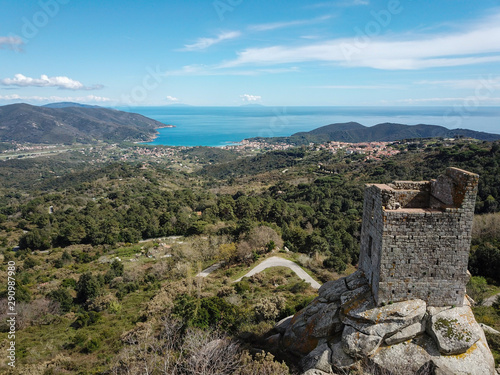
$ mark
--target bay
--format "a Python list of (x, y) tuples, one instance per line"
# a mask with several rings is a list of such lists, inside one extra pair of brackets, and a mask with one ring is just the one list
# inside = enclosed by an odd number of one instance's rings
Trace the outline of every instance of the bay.
[(277, 107), (255, 106), (227, 107), (162, 106), (164, 107), (139, 107), (117, 108), (131, 112), (138, 113), (166, 124), (173, 124), (176, 128), (161, 128), (157, 138), (146, 144), (155, 145), (184, 146), (222, 146), (239, 142), (245, 138), (262, 137), (289, 136), (297, 132), (308, 131), (328, 124), (355, 121), (367, 126), (372, 126), (380, 123), (389, 122), (411, 125), (421, 124), (440, 125), (451, 129), (462, 128), (493, 133), (500, 133), (500, 107), (480, 107), (470, 108), (457, 106), (453, 107), (312, 107)]

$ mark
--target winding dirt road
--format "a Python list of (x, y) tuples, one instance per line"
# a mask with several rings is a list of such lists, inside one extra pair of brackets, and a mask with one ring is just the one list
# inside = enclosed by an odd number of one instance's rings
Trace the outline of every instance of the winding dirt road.
[(319, 289), (321, 285), (316, 281), (300, 267), (300, 266), (293, 262), (279, 257), (271, 257), (266, 260), (254, 268), (246, 274), (234, 282), (242, 281), (240, 280), (244, 277), (249, 277), (264, 270), (264, 269), (272, 267), (287, 267), (296, 273), (298, 277), (308, 283), (315, 289)]

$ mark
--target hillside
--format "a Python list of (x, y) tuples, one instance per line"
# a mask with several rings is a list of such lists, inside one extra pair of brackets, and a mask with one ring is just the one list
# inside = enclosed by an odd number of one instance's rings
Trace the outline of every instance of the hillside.
[[(145, 365), (163, 366), (174, 375), (177, 368), (191, 368), (192, 354), (206, 349), (211, 341), (221, 343), (225, 360), (241, 368), (237, 371), (211, 373), (296, 375), (296, 356), (273, 352), (277, 356), (252, 357), (253, 348), (270, 351), (275, 323), (303, 309), (318, 293), (286, 268), (271, 268), (240, 281), (235, 281), (270, 257), (278, 256), (297, 262), (318, 282), (324, 283), (352, 273), (358, 260), (364, 184), (436, 178), (448, 166), (456, 166), (480, 174), (476, 212), (489, 214), (476, 216), (470, 262), (473, 286), (468, 292), (476, 301), (500, 292), (499, 288), (486, 282), (485, 277), (497, 283), (500, 275), (499, 201), (500, 197), (500, 143), (484, 143), (460, 140), (449, 142), (421, 141), (416, 148), (396, 145), (402, 152), (390, 158), (365, 162), (364, 155), (333, 153), (313, 148), (300, 148), (231, 159), (230, 151), (195, 148), (177, 153), (172, 164), (153, 159), (120, 158), (132, 149), (148, 147), (98, 145), (96, 154), (74, 152), (29, 159), (14, 158), (0, 162), (0, 261), (0, 305), (6, 306), (8, 266), (14, 262), (16, 266), (16, 307), (20, 324), (16, 333), (17, 369), (20, 373), (116, 373), (142, 373)], [(494, 306), (474, 307), (477, 321), (500, 329), (499, 308)], [(194, 277), (203, 269), (223, 260), (227, 263), (207, 278)], [(203, 163), (197, 171), (175, 170), (175, 166), (196, 160)], [(0, 340), (7, 340), (8, 331), (6, 307), (1, 315)], [(498, 337), (488, 341), (491, 348), (498, 354)], [(7, 364), (0, 363), (0, 373), (8, 373)], [(200, 359), (214, 366), (208, 355)], [(99, 157), (106, 152), (110, 154), (108, 160)]]
[(302, 132), (296, 133), (289, 137), (272, 138), (271, 140), (296, 144), (320, 143), (330, 141), (347, 142), (356, 143), (363, 142), (394, 141), (406, 139), (442, 137), (447, 138), (467, 137), (485, 141), (494, 141), (500, 139), (500, 135), (475, 131), (467, 129), (448, 129), (441, 126), (420, 124), (418, 125), (408, 125), (393, 123), (383, 123), (370, 127), (354, 122), (340, 123), (327, 125), (308, 132)]
[(91, 143), (97, 141), (115, 142), (128, 141), (144, 141), (152, 138), (156, 133), (155, 129), (166, 126), (164, 124), (141, 115), (97, 107), (67, 107), (57, 108), (39, 107), (26, 104), (14, 104), (0, 107), (0, 141), (8, 142), (12, 141), (21, 142), (53, 144), (60, 143)]

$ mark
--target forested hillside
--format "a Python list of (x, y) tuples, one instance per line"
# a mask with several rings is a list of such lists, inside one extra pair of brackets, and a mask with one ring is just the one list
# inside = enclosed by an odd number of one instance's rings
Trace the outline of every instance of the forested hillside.
[(41, 107), (24, 104), (13, 104), (0, 107), (0, 141), (6, 142), (58, 144), (91, 143), (99, 141), (112, 142), (135, 141), (143, 141), (151, 139), (156, 133), (156, 129), (166, 125), (138, 114), (129, 113), (100, 107), (71, 106)]
[[(252, 356), (247, 346), (266, 348), (266, 338), (276, 321), (299, 310), (314, 296), (314, 290), (285, 269), (276, 269), (233, 284), (252, 265), (271, 254), (278, 254), (298, 262), (321, 282), (333, 279), (345, 272), (352, 272), (357, 264), (364, 184), (397, 180), (418, 180), (435, 178), (451, 165), (480, 174), (480, 180), (476, 211), (479, 219), (474, 236), (470, 264), (476, 296), (484, 296), (489, 291), (486, 280), (492, 284), (500, 282), (500, 239), (497, 231), (500, 194), (500, 143), (457, 141), (450, 145), (433, 139), (399, 146), (402, 152), (390, 158), (368, 160), (362, 155), (316, 151), (308, 147), (244, 156), (224, 151), (196, 148), (189, 157), (200, 161), (200, 168), (192, 173), (180, 172), (160, 163), (105, 162), (92, 165), (78, 153), (26, 160), (9, 160), (0, 163), (0, 245), (4, 259), (3, 270), (11, 260), (17, 264), (17, 297), (21, 311), (20, 318), (19, 362), (27, 366), (43, 362), (49, 368), (90, 373), (139, 371), (146, 362), (159, 366), (167, 359), (159, 354), (170, 350), (169, 366), (191, 368), (192, 353), (217, 338), (234, 349), (226, 359), (241, 374), (266, 373), (287, 374), (293, 371), (294, 361), (286, 357), (287, 365), (279, 363), (271, 356)], [(203, 268), (218, 261), (226, 262), (223, 268), (208, 280), (194, 277)], [(493, 308), (479, 311), (481, 319), (498, 328)], [(0, 294), (5, 295), (6, 280), (0, 277)], [(48, 339), (52, 346), (43, 346)], [(56, 330), (57, 336), (48, 338)]]

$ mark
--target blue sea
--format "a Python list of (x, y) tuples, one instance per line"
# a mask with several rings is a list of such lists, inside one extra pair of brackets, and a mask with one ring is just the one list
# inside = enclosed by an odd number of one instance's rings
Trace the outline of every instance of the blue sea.
[(380, 123), (389, 122), (411, 125), (421, 124), (440, 125), (451, 129), (462, 128), (493, 133), (500, 133), (500, 107), (468, 107), (464, 106), (446, 107), (278, 107), (256, 106), (226, 107), (165, 106), (161, 107), (140, 107), (116, 108), (144, 115), (163, 123), (174, 125), (175, 128), (159, 128), (159, 136), (149, 145), (192, 146), (220, 146), (237, 143), (246, 138), (261, 137), (289, 136), (297, 132), (308, 131), (328, 124), (354, 121), (366, 126), (372, 126)]

